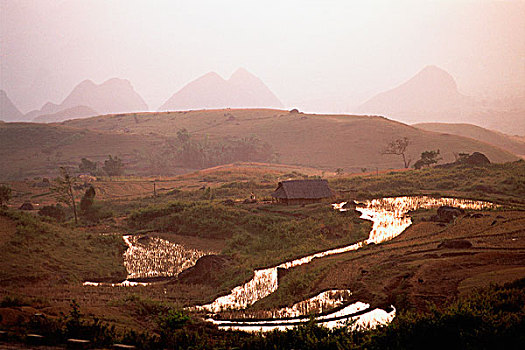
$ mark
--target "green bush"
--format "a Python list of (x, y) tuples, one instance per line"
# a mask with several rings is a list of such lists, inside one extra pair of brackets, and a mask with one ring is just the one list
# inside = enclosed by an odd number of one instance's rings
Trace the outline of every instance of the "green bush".
[(60, 205), (59, 204), (55, 206), (51, 205), (50, 205), (42, 207), (37, 213), (41, 216), (45, 216), (53, 218), (58, 222), (62, 222), (65, 221), (66, 217), (66, 212), (64, 208)]

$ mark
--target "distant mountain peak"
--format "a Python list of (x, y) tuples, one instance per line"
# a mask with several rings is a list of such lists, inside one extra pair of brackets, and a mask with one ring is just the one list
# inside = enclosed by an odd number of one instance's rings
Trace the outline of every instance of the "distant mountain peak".
[(89, 117), (98, 115), (99, 113), (87, 106), (75, 106), (77, 107), (68, 108), (52, 114), (44, 114), (37, 117), (33, 119), (34, 122), (43, 123), (49, 123), (60, 122), (71, 119), (77, 119)]
[(378, 94), (370, 99), (358, 108), (358, 113), (384, 115), (391, 118), (408, 122), (437, 121), (454, 121), (470, 107), (470, 103), (466, 97), (460, 94), (455, 80), (451, 74), (441, 68), (434, 65), (430, 65), (425, 67), (411, 78), (394, 88)]
[(259, 79), (257, 77), (242, 67), (241, 67), (234, 71), (235, 72), (231, 75), (230, 79), (238, 78), (240, 77), (242, 78), (247, 77), (251, 78), (255, 78)]
[(23, 115), (13, 103), (9, 98), (7, 94), (4, 90), (0, 90), (0, 120), (7, 121), (18, 121), (23, 119)]
[(451, 74), (444, 70), (434, 65), (429, 65), (424, 68), (407, 82), (408, 83), (429, 84), (433, 84), (437, 87), (442, 89), (446, 89), (457, 90), (457, 86), (456, 82), (454, 78)]
[(450, 74), (447, 72), (443, 69), (435, 65), (427, 65), (420, 71), (423, 72), (439, 72), (447, 74)]
[(279, 100), (262, 81), (257, 77), (243, 68), (238, 68), (227, 81), (215, 72), (210, 72), (201, 76), (187, 84), (181, 89), (169, 98), (159, 109), (163, 111), (168, 110), (213, 109), (226, 108), (282, 108), (282, 104)]
[(90, 87), (98, 85), (96, 84), (91, 80), (89, 79), (85, 79), (76, 86), (76, 88), (81, 87)]
[(28, 113), (27, 118), (34, 119), (39, 116), (46, 116), (38, 120), (57, 120), (64, 117), (70, 116), (77, 117), (77, 116), (84, 117), (97, 112), (101, 114), (124, 113), (132, 112), (147, 111), (148, 107), (140, 95), (134, 89), (130, 80), (113, 77), (99, 84), (94, 83), (91, 79), (84, 80), (74, 87), (70, 94), (59, 105), (48, 102), (39, 110)]
[(118, 77), (114, 77), (107, 80), (100, 84), (98, 85), (101, 86), (117, 86), (130, 87), (132, 90), (133, 88), (131, 83), (128, 79), (116, 78)]
[(193, 82), (200, 82), (204, 81), (217, 82), (221, 82), (221, 83), (225, 81), (219, 74), (213, 71), (211, 71), (207, 73), (194, 80)]

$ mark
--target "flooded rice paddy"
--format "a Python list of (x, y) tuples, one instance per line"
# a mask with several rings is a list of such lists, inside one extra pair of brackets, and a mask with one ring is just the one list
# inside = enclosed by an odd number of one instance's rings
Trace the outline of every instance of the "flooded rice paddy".
[[(329, 314), (315, 317), (315, 322), (329, 328), (333, 328), (349, 326), (353, 329), (364, 328), (370, 328), (391, 322), (395, 316), (395, 309), (387, 311), (378, 308), (370, 310), (370, 305), (362, 302), (356, 302)], [(299, 318), (287, 319), (255, 320), (219, 320), (211, 318), (207, 319), (207, 321), (217, 325), (219, 329), (226, 330), (240, 330), (248, 332), (266, 332), (276, 330), (286, 330), (311, 321), (309, 317), (297, 317)]]
[(289, 307), (273, 310), (252, 310), (249, 314), (242, 311), (238, 312), (232, 311), (221, 314), (222, 319), (236, 319), (237, 317), (255, 319), (295, 318), (304, 318), (305, 315), (312, 315), (324, 313), (339, 307), (342, 307), (349, 299), (351, 295), (350, 290), (343, 289), (345, 290), (330, 290), (324, 291), (308, 299), (299, 302)]
[(107, 285), (114, 286), (129, 286), (146, 285), (149, 283), (132, 281), (129, 280), (157, 277), (175, 277), (181, 272), (195, 265), (198, 259), (205, 255), (213, 254), (216, 252), (189, 249), (180, 244), (176, 244), (164, 239), (158, 237), (138, 236), (133, 236), (129, 235), (122, 238), (128, 247), (124, 254), (124, 265), (128, 274), (125, 281), (118, 283), (110, 283), (84, 282), (84, 285), (89, 286)]
[[(412, 221), (407, 214), (412, 210), (437, 208), (444, 205), (458, 207), (464, 209), (478, 210), (494, 208), (494, 204), (486, 202), (451, 198), (436, 198), (424, 196), (417, 197), (397, 197), (376, 199), (360, 203), (356, 202), (356, 210), (361, 213), (361, 218), (374, 222), (368, 239), (345, 247), (329, 250), (286, 262), (274, 267), (254, 271), (254, 277), (246, 283), (236, 287), (227, 295), (219, 297), (212, 303), (195, 307), (196, 309), (215, 314), (225, 310), (242, 310), (259, 300), (275, 292), (278, 288), (277, 268), (287, 269), (309, 263), (314, 259), (355, 250), (372, 243), (376, 244), (393, 239), (411, 225)], [(333, 313), (315, 318), (319, 322), (328, 327), (334, 327), (353, 319), (357, 325), (366, 325), (371, 326), (390, 321), (395, 315), (395, 309), (390, 312), (378, 309), (356, 315), (356, 305), (361, 307), (364, 303), (355, 303)], [(292, 327), (301, 321), (295, 320), (294, 322), (276, 319), (265, 321), (250, 321), (248, 316), (246, 321), (210, 320), (225, 329), (236, 329), (264, 331)], [(334, 209), (343, 212), (347, 210), (344, 202), (333, 205)], [(283, 311), (284, 315), (288, 311)]]
[(124, 236), (124, 240), (129, 247), (124, 254), (124, 265), (128, 272), (128, 279), (133, 278), (164, 277), (174, 277), (184, 270), (195, 265), (198, 259), (205, 255), (213, 253), (193, 249), (189, 249), (179, 244), (172, 243), (167, 240), (156, 237), (150, 237)]
[[(275, 292), (278, 288), (278, 269), (288, 269), (309, 263), (314, 259), (357, 250), (368, 244), (378, 244), (392, 239), (399, 235), (413, 223), (408, 212), (415, 210), (437, 208), (444, 205), (473, 210), (494, 209), (494, 204), (487, 202), (450, 198), (419, 197), (397, 197), (377, 199), (363, 202), (355, 202), (355, 210), (361, 213), (361, 219), (372, 221), (372, 226), (368, 239), (344, 247), (328, 250), (285, 262), (273, 267), (255, 270), (253, 278), (249, 281), (232, 289), (230, 293), (220, 297), (208, 304), (195, 306), (190, 309), (204, 311), (210, 314), (217, 314), (223, 311), (244, 310), (251, 305)], [(223, 329), (241, 329), (247, 331), (268, 331), (276, 329), (287, 329), (310, 320), (305, 315), (317, 314), (314, 321), (330, 328), (352, 324), (352, 327), (370, 327), (390, 322), (395, 316), (395, 310), (370, 309), (370, 305), (360, 302), (344, 305), (352, 291), (346, 290), (329, 290), (303, 301), (297, 303), (290, 307), (277, 310), (256, 313), (244, 312), (241, 320), (221, 320), (210, 316), (209, 320)], [(121, 286), (144, 285), (148, 283), (128, 281), (131, 279), (158, 277), (174, 277), (184, 270), (194, 265), (201, 256), (214, 253), (190, 249), (157, 237), (123, 236), (128, 248), (124, 254), (124, 264), (128, 272), (127, 281), (108, 285)], [(334, 209), (343, 212), (348, 210), (345, 202), (332, 205)], [(84, 285), (101, 285), (95, 282), (85, 282)]]

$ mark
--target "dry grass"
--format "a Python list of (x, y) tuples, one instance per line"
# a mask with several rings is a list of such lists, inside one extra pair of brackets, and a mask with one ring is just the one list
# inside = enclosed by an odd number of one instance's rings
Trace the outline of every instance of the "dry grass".
[[(402, 162), (398, 156), (381, 156), (381, 150), (388, 142), (401, 137), (407, 137), (412, 141), (407, 154), (414, 160), (418, 159), (421, 152), (430, 149), (439, 149), (445, 161), (452, 161), (454, 152), (482, 152), (495, 162), (503, 162), (517, 159), (514, 155), (483, 142), (458, 136), (441, 134), (425, 131), (381, 117), (342, 115), (316, 115), (266, 109), (240, 109), (236, 110), (210, 110), (200, 111), (112, 115), (68, 121), (62, 124), (6, 123), (0, 125), (0, 162), (7, 165), (0, 174), (1, 179), (53, 174), (58, 166), (78, 164), (82, 156), (101, 162), (110, 154), (123, 158), (130, 173), (147, 174), (151, 171), (147, 160), (158, 152), (165, 137), (175, 137), (179, 130), (186, 128), (196, 140), (218, 141), (233, 137), (240, 138), (255, 136), (270, 145), (278, 156), (280, 163), (316, 168), (326, 171), (334, 171), (340, 167), (347, 172), (359, 172), (362, 168), (375, 169), (401, 168)], [(172, 173), (186, 173), (189, 169), (173, 168)], [(232, 114), (236, 120), (229, 120)]]

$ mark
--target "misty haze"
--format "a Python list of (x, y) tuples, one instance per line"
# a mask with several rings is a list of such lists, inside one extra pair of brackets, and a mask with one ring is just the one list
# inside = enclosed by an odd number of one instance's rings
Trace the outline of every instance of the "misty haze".
[(0, 348), (13, 349), (292, 349), (521, 348), (525, 337), (525, 2), (519, 0), (351, 1), (248, 1), (0, 0), (0, 329)]

